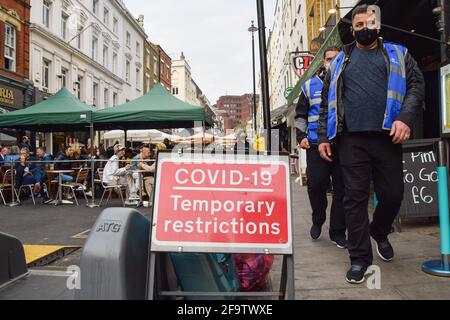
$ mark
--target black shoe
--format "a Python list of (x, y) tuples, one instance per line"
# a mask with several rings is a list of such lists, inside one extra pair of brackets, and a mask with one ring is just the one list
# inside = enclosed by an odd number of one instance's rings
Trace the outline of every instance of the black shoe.
[(332, 242), (334, 242), (339, 249), (347, 249), (347, 241), (345, 237), (337, 237), (333, 239), (332, 238)]
[(365, 282), (365, 274), (367, 270), (367, 268), (363, 266), (359, 265), (352, 265), (346, 276), (346, 281), (351, 284), (361, 284), (361, 283)]
[(376, 241), (376, 250), (379, 256), (383, 261), (388, 262), (392, 261), (394, 257), (394, 251), (388, 239), (381, 241)]
[(318, 240), (320, 238), (322, 230), (322, 227), (320, 226), (314, 225), (311, 227), (310, 234), (311, 238), (314, 240)]

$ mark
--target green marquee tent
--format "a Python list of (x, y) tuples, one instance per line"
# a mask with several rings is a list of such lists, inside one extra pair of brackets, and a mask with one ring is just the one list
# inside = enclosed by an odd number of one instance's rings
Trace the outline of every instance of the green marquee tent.
[(171, 94), (158, 82), (149, 93), (132, 101), (117, 107), (100, 110), (94, 113), (94, 122), (96, 130), (115, 129), (148, 129), (171, 128), (190, 128), (194, 127), (194, 122), (198, 122), (207, 124), (211, 123), (207, 118), (204, 108), (188, 104), (178, 99)]
[(23, 129), (41, 132), (50, 132), (74, 130), (86, 130), (85, 128), (91, 125), (93, 112), (92, 108), (82, 102), (73, 95), (64, 87), (54, 95), (43, 101), (30, 107), (12, 112), (0, 114), (0, 128), (10, 128)]

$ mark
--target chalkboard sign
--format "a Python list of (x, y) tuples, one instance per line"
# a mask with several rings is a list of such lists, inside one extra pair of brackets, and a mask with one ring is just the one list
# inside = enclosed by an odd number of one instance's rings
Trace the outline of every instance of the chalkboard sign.
[(433, 217), (439, 215), (438, 203), (437, 172), (438, 159), (437, 150), (437, 145), (438, 139), (433, 139), (429, 140), (417, 140), (406, 143), (403, 147), (404, 181), (405, 190), (404, 193), (404, 199), (400, 211), (400, 216), (405, 218), (424, 217)]

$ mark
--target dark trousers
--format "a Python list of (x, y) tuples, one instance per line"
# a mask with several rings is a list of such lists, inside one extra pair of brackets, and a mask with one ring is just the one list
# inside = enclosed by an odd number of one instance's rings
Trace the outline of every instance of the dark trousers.
[(16, 176), (16, 182), (15, 180), (16, 185), (16, 189), (19, 189), (21, 186), (26, 185), (35, 185), (36, 183), (40, 183), (41, 190), (39, 194), (43, 197), (47, 196), (46, 195), (44, 187), (44, 183), (40, 175), (35, 176), (31, 175), (27, 175), (29, 176)]
[[(386, 240), (400, 208), (404, 193), (403, 174), (402, 151), (401, 145), (394, 145), (388, 134), (362, 133), (354, 134), (348, 133), (340, 136), (340, 144), (339, 153), (345, 187), (344, 206), (346, 217), (348, 236), (348, 247), (352, 264), (368, 266), (372, 265), (373, 257), (370, 236), (377, 241)], [(374, 213), (372, 222), (369, 226), (368, 209), (368, 203), (370, 195), (370, 184), (373, 179), (378, 205)]]
[(313, 211), (312, 215), (313, 225), (322, 226), (326, 220), (326, 212), (328, 204), (327, 197), (327, 190), (329, 186), (331, 176), (333, 185), (333, 199), (330, 216), (330, 237), (333, 241), (338, 237), (345, 236), (346, 229), (345, 216), (343, 205), (344, 190), (344, 186), (338, 157), (336, 157), (332, 163), (326, 161), (321, 158), (316, 145), (312, 145), (307, 152), (307, 166), (308, 188), (308, 192), (311, 205)]

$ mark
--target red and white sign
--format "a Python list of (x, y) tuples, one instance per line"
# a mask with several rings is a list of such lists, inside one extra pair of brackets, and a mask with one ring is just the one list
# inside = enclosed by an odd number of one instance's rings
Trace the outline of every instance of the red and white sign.
[(315, 56), (309, 55), (302, 54), (304, 55), (300, 55), (293, 57), (294, 61), (293, 65), (294, 71), (298, 77), (301, 77), (306, 72)]
[(289, 162), (287, 157), (265, 157), (261, 159), (256, 156), (227, 156), (228, 158), (219, 160), (212, 155), (195, 155), (201, 159), (192, 158), (190, 154), (183, 156), (174, 155), (170, 153), (160, 153), (158, 159), (157, 173), (155, 189), (155, 202), (153, 216), (152, 251), (179, 252), (263, 253), (284, 254), (292, 254), (292, 230)]

